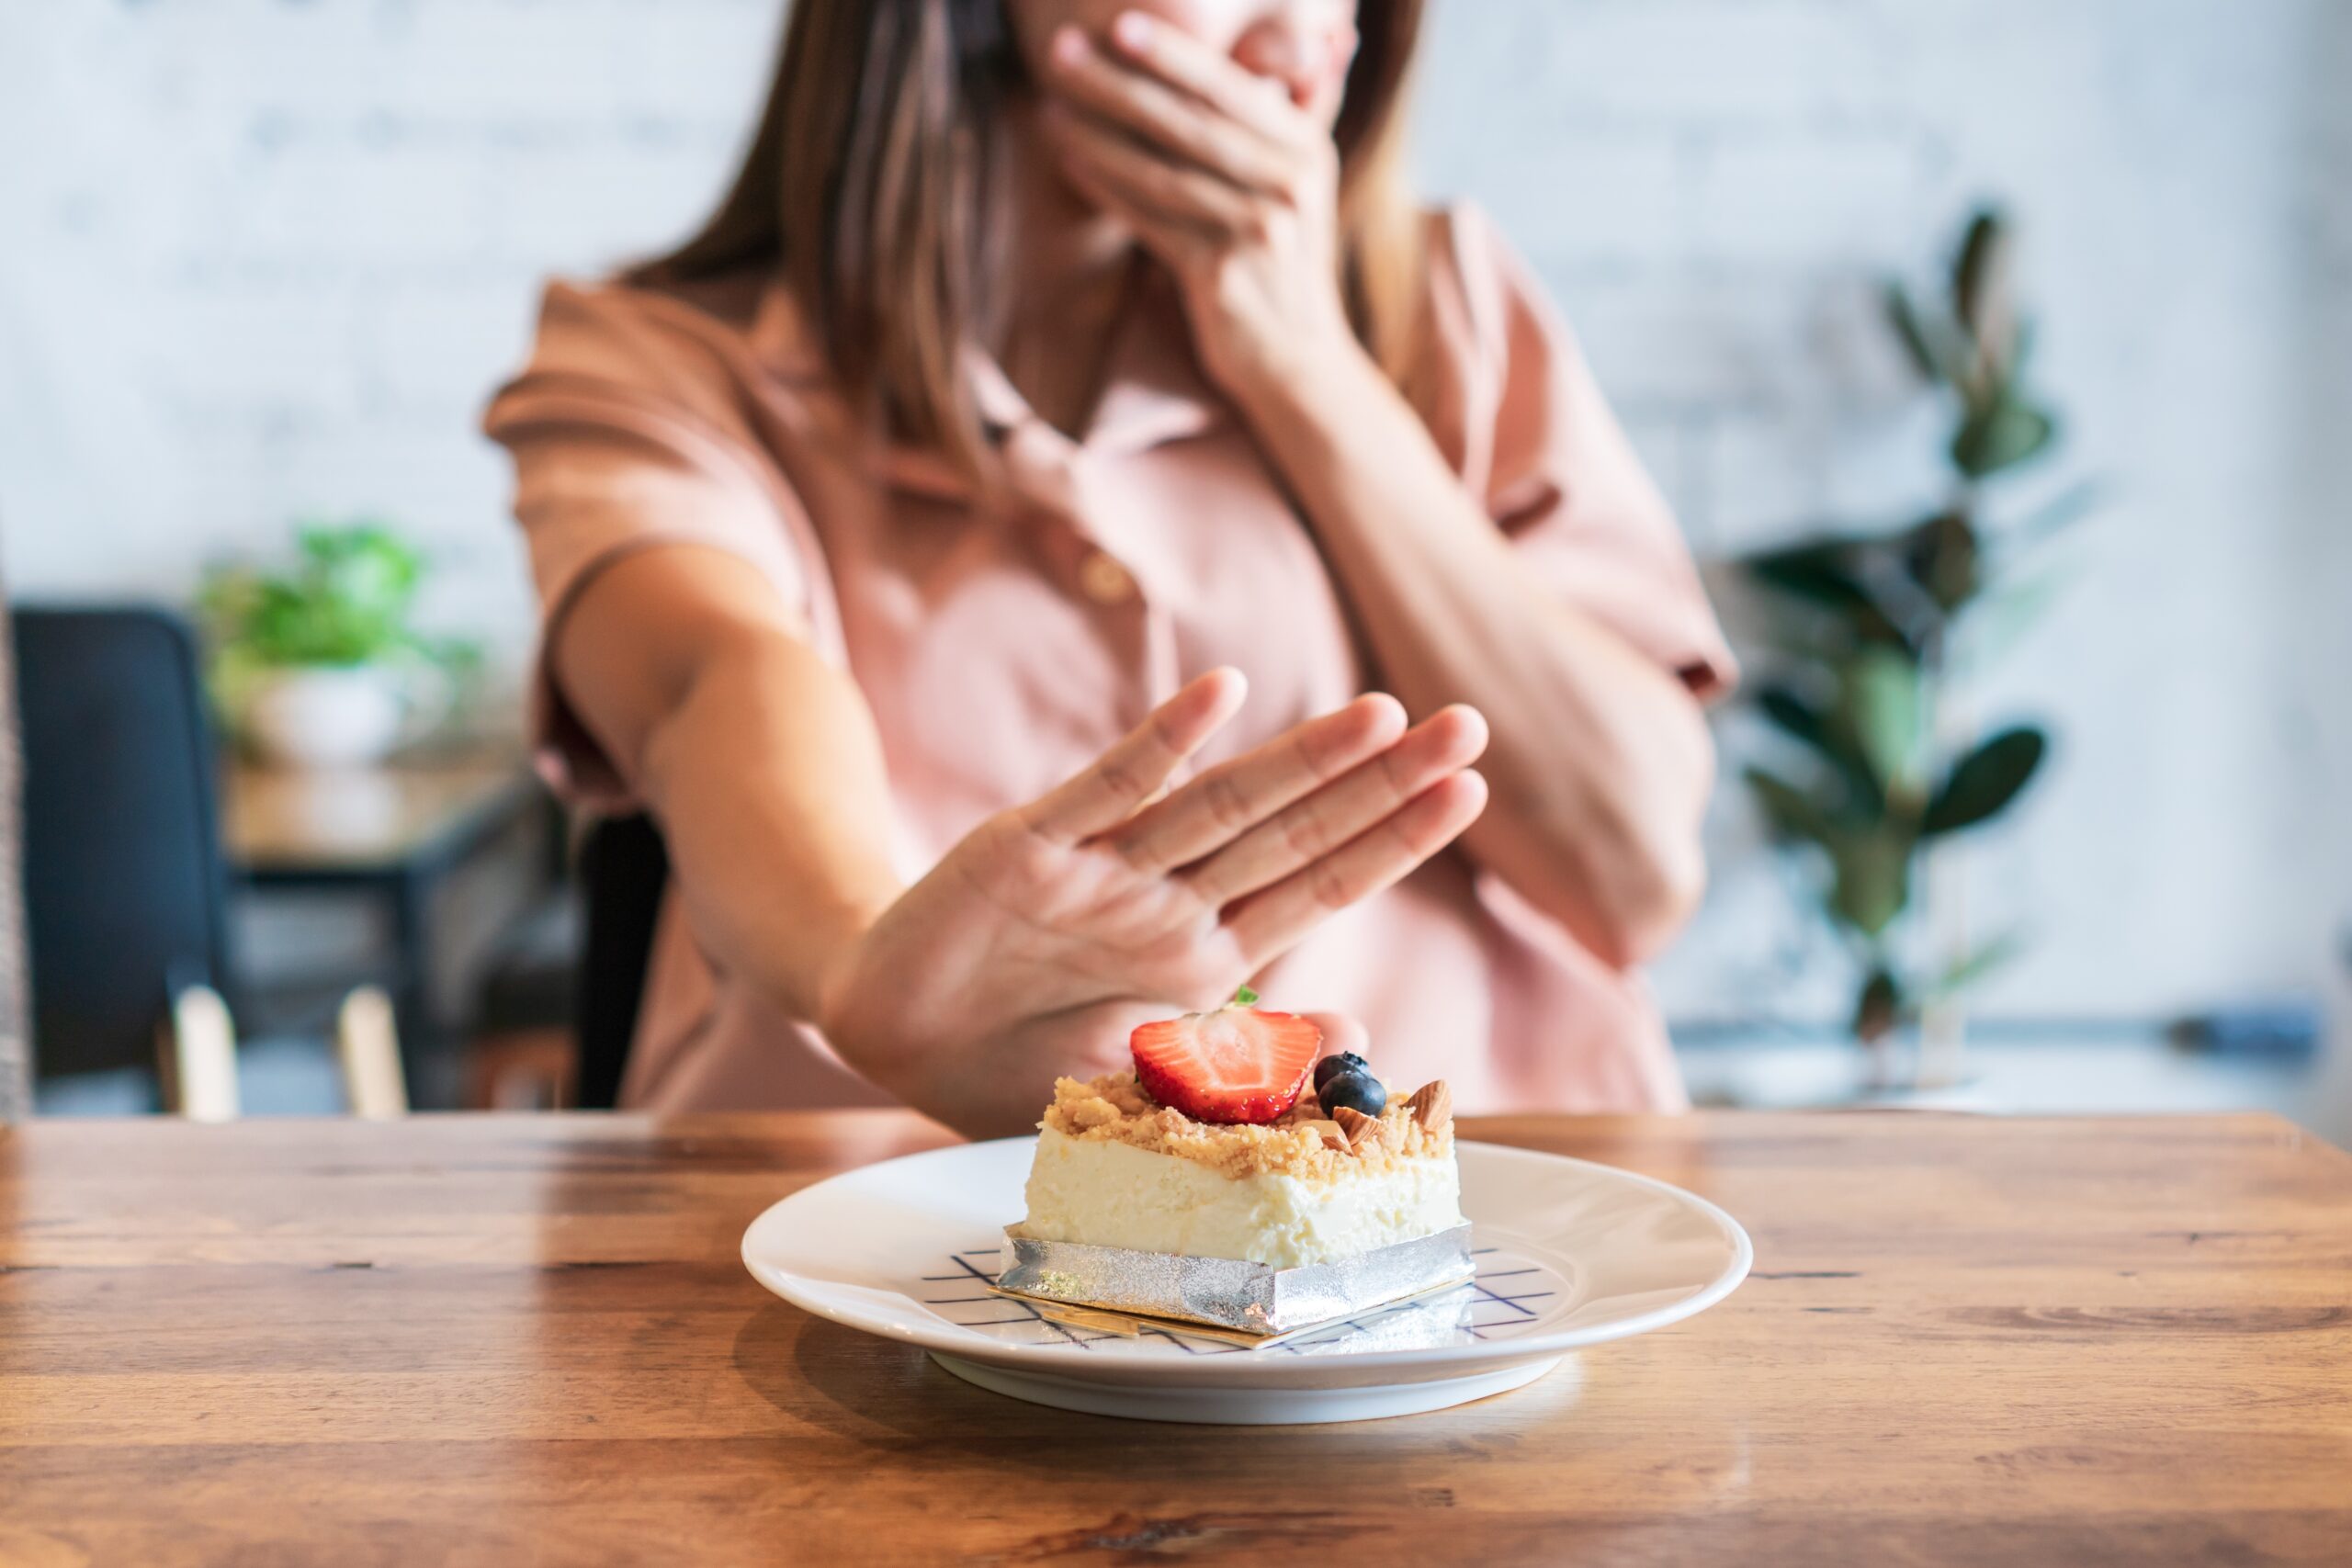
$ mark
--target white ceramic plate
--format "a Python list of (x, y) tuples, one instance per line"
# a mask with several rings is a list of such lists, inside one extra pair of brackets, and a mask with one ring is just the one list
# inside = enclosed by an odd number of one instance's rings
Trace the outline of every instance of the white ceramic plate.
[(744, 1234), (741, 1257), (761, 1284), (801, 1308), (859, 1330), (918, 1346), (958, 1378), (1018, 1398), (1098, 1414), (1164, 1420), (1257, 1424), (1347, 1420), (1439, 1409), (1532, 1382), (1572, 1349), (1650, 1330), (1694, 1314), (1729, 1293), (1749, 1270), (1753, 1251), (1743, 1228), (1714, 1205), (1661, 1181), (1585, 1161), (1470, 1142), (1458, 1145), (1465, 1215), (1473, 1222), (1479, 1276), (1448, 1295), (1388, 1308), (1261, 1350), (1158, 1329), (1135, 1337), (1061, 1325), (986, 1289), (999, 1269), (1003, 1224), (1020, 1218), (1035, 1139), (1021, 1138), (947, 1148), (865, 1167), (810, 1186), (767, 1209)]

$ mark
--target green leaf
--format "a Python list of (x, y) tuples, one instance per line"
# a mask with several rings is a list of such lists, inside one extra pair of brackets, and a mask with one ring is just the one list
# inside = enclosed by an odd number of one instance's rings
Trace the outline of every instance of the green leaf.
[(1878, 541), (1822, 537), (1747, 556), (1741, 564), (1751, 579), (1791, 598), (1834, 612), (1856, 641), (1915, 647), (1914, 636), (1870, 584), (1884, 576), (1874, 571), (1868, 553)]
[(1933, 382), (1949, 379), (1948, 356), (1939, 349), (1906, 288), (1899, 282), (1890, 282), (1884, 287), (1883, 300), (1887, 319), (1908, 353), (1915, 367), (1924, 378)]
[(1754, 580), (1789, 594), (1836, 608), (1870, 604), (1869, 597), (1848, 568), (1848, 546), (1840, 539), (1814, 539), (1761, 552), (1745, 558), (1744, 568)]
[(1892, 649), (1868, 648), (1861, 649), (1841, 673), (1840, 714), (1883, 795), (1893, 795), (1916, 777), (1924, 716), (1921, 671), (1912, 660)]
[(1828, 814), (1804, 789), (1762, 768), (1751, 765), (1744, 770), (1744, 776), (1776, 836), (1782, 840), (1825, 844), (1835, 835)]
[(1982, 586), (1979, 541), (1973, 523), (1963, 512), (1948, 512), (1914, 525), (1904, 540), (1905, 564), (1909, 574), (1942, 613), (1949, 615), (1972, 600)]
[(1787, 686), (1769, 683), (1758, 691), (1755, 699), (1759, 711), (1781, 731), (1826, 753), (1831, 747), (1823, 714)]
[(1898, 824), (1887, 821), (1866, 832), (1841, 837), (1829, 846), (1836, 870), (1831, 897), (1832, 913), (1865, 936), (1877, 938), (1901, 914), (1908, 900), (1910, 859), (1917, 839)]
[(2001, 813), (2031, 779), (2046, 754), (2047, 738), (2037, 727), (2020, 726), (1995, 735), (1957, 763), (1933, 797), (1921, 822), (1922, 835), (1951, 833), (1980, 824)]
[(303, 525), (297, 532), (297, 558), (290, 570), (274, 574), (241, 569), (213, 573), (198, 595), (209, 630), (220, 653), (234, 651), (244, 666), (353, 665), (435, 655), (409, 627), (410, 610), (423, 574), (423, 558), (391, 530), (379, 524), (362, 523), (347, 526)]
[[(1761, 715), (1784, 733), (1808, 747), (1832, 768), (1844, 785), (1848, 802), (1846, 808), (1835, 814), (1842, 818), (1860, 813), (1873, 818), (1883, 811), (1883, 792), (1869, 762), (1853, 739), (1849, 728), (1785, 684), (1765, 684), (1756, 694), (1755, 703)], [(1834, 660), (1824, 660), (1834, 668), (1852, 656), (1842, 652)]]
[(1998, 209), (1987, 208), (1974, 213), (1954, 265), (1952, 292), (1955, 313), (1965, 327), (1982, 342), (1984, 333), (2006, 313), (2006, 272), (2010, 247), (2007, 224)]
[(1971, 412), (1954, 436), (1950, 456), (1962, 473), (1973, 480), (2026, 462), (2044, 450), (2055, 436), (2056, 425), (2053, 416), (2028, 403), (2005, 389), (1984, 408)]
[(1230, 1005), (1244, 1008), (1254, 1007), (1260, 999), (1260, 994), (1246, 985), (1238, 988)]

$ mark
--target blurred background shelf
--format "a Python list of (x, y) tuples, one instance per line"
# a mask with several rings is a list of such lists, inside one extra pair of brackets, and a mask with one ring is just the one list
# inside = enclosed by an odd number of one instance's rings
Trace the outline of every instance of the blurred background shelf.
[(2175, 1030), (2154, 1024), (2106, 1023), (2075, 1026), (1980, 1021), (1967, 1047), (1962, 1083), (1890, 1098), (1874, 1096), (1864, 1080), (1865, 1062), (1849, 1038), (1831, 1030), (1713, 1026), (1678, 1031), (1678, 1053), (1695, 1104), (1773, 1110), (1875, 1103), (1998, 1113), (2146, 1113), (2203, 1110), (2266, 1110), (2310, 1124), (2320, 1112), (2321, 1066), (2307, 1054), (2218, 1051), (2181, 1043)]

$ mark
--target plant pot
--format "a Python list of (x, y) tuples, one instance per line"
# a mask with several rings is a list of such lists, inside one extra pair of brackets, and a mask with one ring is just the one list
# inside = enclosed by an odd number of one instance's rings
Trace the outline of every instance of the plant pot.
[(243, 724), (249, 740), (266, 761), (297, 767), (356, 766), (379, 761), (406, 737), (410, 699), (400, 673), (379, 665), (292, 667), (272, 671), (255, 681), (243, 705)]

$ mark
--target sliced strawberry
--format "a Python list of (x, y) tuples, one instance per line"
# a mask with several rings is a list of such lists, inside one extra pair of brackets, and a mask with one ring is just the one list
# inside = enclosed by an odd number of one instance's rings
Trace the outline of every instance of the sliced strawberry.
[(1322, 1032), (1314, 1022), (1296, 1015), (1253, 1009), (1256, 994), (1244, 987), (1231, 1006), (1143, 1024), (1131, 1034), (1131, 1048), (1141, 1087), (1156, 1100), (1202, 1122), (1267, 1123), (1283, 1117), (1297, 1100), (1319, 1052)]

